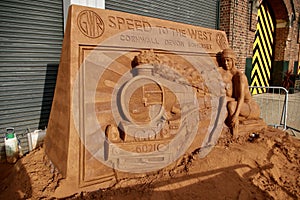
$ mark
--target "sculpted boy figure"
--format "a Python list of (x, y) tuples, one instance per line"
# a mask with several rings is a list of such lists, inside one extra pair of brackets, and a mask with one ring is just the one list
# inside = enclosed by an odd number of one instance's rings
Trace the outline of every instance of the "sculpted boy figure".
[(221, 56), (222, 69), (220, 69), (221, 74), (223, 78), (225, 84), (227, 104), (228, 114), (226, 121), (227, 125), (231, 128), (232, 134), (235, 135), (238, 133), (238, 126), (240, 120), (253, 119), (259, 119), (260, 114), (260, 110), (258, 105), (252, 98), (250, 92), (248, 88), (248, 82), (246, 76), (235, 66), (236, 58), (234, 51), (231, 49), (223, 49)]

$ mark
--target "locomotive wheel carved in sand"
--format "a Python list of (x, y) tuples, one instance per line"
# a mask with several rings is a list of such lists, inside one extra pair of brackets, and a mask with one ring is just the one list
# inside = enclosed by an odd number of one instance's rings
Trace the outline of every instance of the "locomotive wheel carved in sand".
[[(112, 98), (117, 95), (116, 101), (112, 103), (112, 115), (106, 117), (106, 119), (115, 119), (111, 122), (102, 120), (105, 110), (101, 111), (101, 105), (97, 110), (99, 122), (105, 129), (106, 141), (107, 143), (105, 151), (106, 159), (114, 163), (114, 166), (121, 170), (134, 170), (134, 172), (141, 172), (159, 169), (174, 161), (185, 152), (192, 142), (198, 130), (198, 124), (200, 116), (198, 98), (202, 98), (207, 89), (204, 85), (197, 71), (182, 58), (182, 62), (187, 66), (185, 70), (191, 73), (182, 74), (182, 66), (163, 63), (162, 60), (169, 59), (164, 55), (159, 56), (152, 50), (146, 50), (134, 57), (132, 69), (131, 70), (132, 78), (122, 84), (121, 89), (117, 94), (112, 93)], [(97, 93), (102, 94), (109, 86), (100, 84), (105, 82), (100, 79), (98, 87)], [(205, 109), (207, 113), (211, 112), (210, 105), (206, 105)], [(124, 162), (121, 162), (122, 156), (119, 155), (123, 155)], [(129, 159), (132, 162), (125, 162)], [(145, 161), (140, 162), (141, 158)]]

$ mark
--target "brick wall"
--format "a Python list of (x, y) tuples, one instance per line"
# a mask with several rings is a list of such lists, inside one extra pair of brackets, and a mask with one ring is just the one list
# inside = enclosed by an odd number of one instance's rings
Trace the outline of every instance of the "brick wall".
[(285, 51), (287, 42), (288, 30), (290, 28), (285, 27), (283, 28), (277, 28), (276, 31), (275, 40), (276, 40), (275, 44), (274, 53), (274, 60), (277, 61), (281, 61), (285, 60)]
[(229, 38), (231, 37), (230, 26), (232, 15), (231, 10), (231, 0), (222, 0), (220, 3), (220, 29), (226, 32), (228, 40), (230, 41)]
[(236, 53), (238, 58), (237, 67), (243, 70), (245, 69), (246, 59), (248, 57), (252, 57), (252, 45), (254, 38), (254, 31), (249, 30), (253, 27), (256, 28), (256, 16), (251, 16), (251, 4), (249, 4), (248, 0), (222, 0), (220, 6), (220, 29), (226, 32), (230, 47), (233, 48)]
[[(245, 69), (246, 59), (252, 57), (252, 50), (256, 27), (257, 13), (255, 13), (255, 9), (251, 9), (251, 3), (247, 0), (221, 0), (220, 5), (220, 29), (226, 32), (230, 47), (233, 48), (237, 55), (238, 59), (237, 67), (243, 70)], [(299, 50), (298, 37), (298, 24), (300, 7), (299, 0), (293, 0), (293, 5), (290, 0), (265, 0), (268, 1), (273, 12), (278, 26), (275, 31), (274, 50), (274, 61), (289, 61), (289, 68), (292, 69), (295, 61), (298, 61)], [(289, 22), (289, 17), (294, 10), (295, 19), (291, 25)]]
[(273, 0), (269, 2), (271, 7), (274, 13), (276, 20), (276, 26), (277, 24), (275, 39), (275, 50), (274, 61), (289, 61), (289, 69), (293, 69), (295, 61), (298, 61), (299, 55), (298, 32), (299, 24), (298, 26), (299, 20), (299, 15), (300, 7), (299, 0), (293, 0), (291, 4), (290, 0)]

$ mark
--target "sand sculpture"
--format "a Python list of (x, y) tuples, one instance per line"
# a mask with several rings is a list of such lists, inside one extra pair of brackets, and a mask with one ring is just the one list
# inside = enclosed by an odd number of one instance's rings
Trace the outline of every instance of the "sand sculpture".
[(217, 54), (228, 47), (226, 36), (225, 32), (120, 12), (77, 6), (70, 6), (68, 20), (63, 45), (54, 98), (45, 140), (45, 152), (51, 161), (65, 179), (61, 184), (60, 190), (67, 187), (74, 191), (109, 187), (123, 178), (138, 177), (146, 173), (154, 173), (159, 170), (174, 166), (183, 157), (195, 152), (202, 157), (206, 156), (213, 147), (222, 131), (226, 115), (226, 93), (222, 77), (217, 62)]
[[(239, 134), (239, 130), (238, 128), (240, 123), (245, 123), (249, 122), (253, 124), (258, 125), (256, 130), (260, 130), (265, 127), (265, 125), (260, 118), (260, 109), (258, 104), (252, 99), (248, 86), (248, 82), (246, 76), (240, 70), (236, 68), (235, 64), (236, 60), (236, 55), (232, 49), (224, 49), (221, 53), (221, 67), (220, 72), (223, 78), (225, 84), (228, 116), (226, 120), (227, 125), (229, 126), (233, 135), (235, 136)], [(244, 126), (242, 131), (246, 131), (247, 127)]]

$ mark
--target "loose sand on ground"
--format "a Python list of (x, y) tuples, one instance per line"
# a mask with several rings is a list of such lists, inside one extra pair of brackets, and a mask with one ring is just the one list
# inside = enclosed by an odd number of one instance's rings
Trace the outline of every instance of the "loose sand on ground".
[[(65, 198), (66, 199), (164, 199), (215, 199), (247, 199), (300, 199), (300, 162), (299, 158), (300, 146), (300, 140), (295, 138), (280, 130), (271, 128), (267, 128), (259, 133), (259, 137), (250, 140), (246, 137), (232, 138), (227, 131), (223, 131), (218, 143), (208, 155), (204, 158), (199, 158), (197, 154), (184, 156), (176, 167), (168, 168), (140, 178), (128, 179), (121, 180), (111, 188), (88, 192), (79, 192)], [(0, 199), (53, 199), (53, 195), (63, 180), (60, 174), (53, 167), (45, 155), (43, 147), (39, 148), (22, 157), (15, 165), (4, 164), (0, 164), (1, 175), (0, 176)]]

